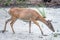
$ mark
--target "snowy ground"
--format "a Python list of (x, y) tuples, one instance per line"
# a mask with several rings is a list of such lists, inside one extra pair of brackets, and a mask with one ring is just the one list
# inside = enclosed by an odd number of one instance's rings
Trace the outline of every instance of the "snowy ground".
[[(10, 9), (8, 8), (2, 8), (1, 10), (0, 8), (0, 40), (59, 40), (60, 38), (60, 34), (59, 36), (60, 32), (60, 26), (59, 28), (60, 24), (60, 8), (44, 8), (46, 15), (47, 19), (46, 17), (46, 20), (50, 19), (48, 20), (52, 20), (52, 22), (51, 22), (53, 25), (56, 32), (54, 33), (50, 30), (48, 29), (46, 25), (41, 22), (38, 21), (40, 25), (43, 30), (44, 34), (47, 34), (49, 36), (42, 36), (40, 31), (38, 27), (32, 22), (32, 30), (31, 28), (32, 33), (29, 34), (29, 26), (28, 22), (25, 22), (21, 20), (17, 20), (14, 25), (15, 34), (13, 34), (10, 26), (8, 22), (7, 27), (7, 32), (3, 33), (2, 34), (1, 30), (3, 30), (4, 26), (6, 20), (10, 18), (10, 17), (7, 11)], [(36, 11), (38, 10), (34, 8), (30, 8), (36, 10)], [(42, 10), (42, 8), (38, 8), (41, 10)]]

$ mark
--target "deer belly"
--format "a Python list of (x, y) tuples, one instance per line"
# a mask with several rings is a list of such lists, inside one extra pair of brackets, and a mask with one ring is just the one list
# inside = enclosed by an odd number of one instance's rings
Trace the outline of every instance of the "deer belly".
[(33, 16), (27, 15), (25, 16), (20, 16), (19, 20), (20, 19), (24, 21), (30, 21), (30, 18)]

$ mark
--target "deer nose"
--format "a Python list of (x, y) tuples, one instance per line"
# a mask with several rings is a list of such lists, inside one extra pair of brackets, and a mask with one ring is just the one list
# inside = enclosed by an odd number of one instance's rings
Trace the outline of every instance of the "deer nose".
[(52, 26), (51, 29), (50, 27), (51, 31), (55, 32), (54, 28)]

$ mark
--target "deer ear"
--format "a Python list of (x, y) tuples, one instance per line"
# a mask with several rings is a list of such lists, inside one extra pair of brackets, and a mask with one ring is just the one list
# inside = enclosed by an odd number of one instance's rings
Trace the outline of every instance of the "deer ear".
[(47, 20), (50, 22), (52, 22), (52, 20)]

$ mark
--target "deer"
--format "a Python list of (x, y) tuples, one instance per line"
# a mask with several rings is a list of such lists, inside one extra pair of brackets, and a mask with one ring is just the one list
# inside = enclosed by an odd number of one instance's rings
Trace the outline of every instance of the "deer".
[(23, 20), (24, 21), (28, 21), (29, 23), (29, 33), (31, 33), (31, 22), (32, 22), (37, 25), (37, 28), (38, 26), (41, 31), (41, 34), (44, 35), (42, 30), (38, 22), (36, 21), (40, 21), (46, 25), (51, 31), (55, 32), (55, 31), (51, 22), (52, 21), (46, 20), (46, 19), (41, 16), (43, 15), (41, 15), (35, 10), (28, 8), (30, 9), (26, 8), (12, 7), (14, 8), (10, 8), (10, 10), (8, 12), (11, 17), (10, 19), (6, 20), (5, 24), (4, 29), (2, 32), (4, 33), (6, 31), (6, 27), (7, 23), (11, 21), (10, 25), (11, 25), (12, 32), (15, 33), (14, 28), (13, 30), (13, 25), (17, 19)]

